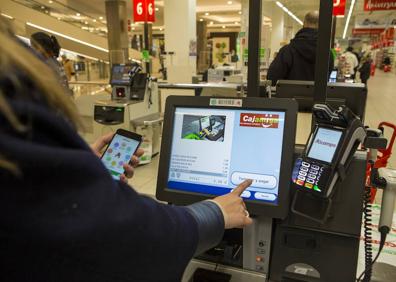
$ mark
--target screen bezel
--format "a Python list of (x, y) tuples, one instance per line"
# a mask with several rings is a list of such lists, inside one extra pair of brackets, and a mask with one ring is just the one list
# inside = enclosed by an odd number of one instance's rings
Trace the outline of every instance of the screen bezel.
[(217, 106), (210, 106), (211, 97), (171, 96), (169, 96), (166, 101), (161, 149), (157, 182), (156, 197), (160, 200), (179, 205), (186, 205), (216, 197), (216, 195), (200, 194), (193, 192), (183, 191), (171, 189), (167, 187), (169, 173), (170, 159), (172, 140), (171, 136), (166, 137), (163, 133), (173, 134), (175, 112), (176, 108), (204, 108), (242, 110), (240, 109), (263, 111), (277, 111), (285, 113), (284, 132), (279, 179), (278, 200), (277, 204), (252, 200), (244, 200), (251, 215), (263, 215), (274, 218), (285, 218), (288, 212), (289, 206), (289, 193), (291, 181), (295, 140), (297, 117), (298, 105), (296, 101), (292, 99), (274, 99), (252, 98), (224, 98), (231, 99), (242, 100), (243, 107)]
[[(323, 125), (317, 125), (315, 129), (314, 133), (310, 135), (309, 141), (306, 147), (305, 155), (307, 159), (313, 162), (324, 164), (331, 166), (334, 162), (336, 156), (338, 155), (344, 141), (345, 130), (341, 129), (341, 128)], [(312, 158), (308, 156), (316, 136), (318, 131), (321, 128), (341, 132), (341, 136), (331, 161), (329, 162), (313, 158)]]

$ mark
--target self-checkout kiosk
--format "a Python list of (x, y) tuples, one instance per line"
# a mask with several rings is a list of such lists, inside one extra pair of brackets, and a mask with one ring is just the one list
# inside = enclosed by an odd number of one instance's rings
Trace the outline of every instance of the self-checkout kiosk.
[[(358, 256), (366, 176), (367, 152), (357, 150), (359, 144), (366, 143), (366, 130), (359, 118), (346, 107), (334, 109), (325, 104), (318, 104), (314, 106), (315, 125), (306, 146), (294, 146), (298, 106), (295, 100), (288, 99), (182, 97), (171, 97), (167, 99), (165, 114), (164, 135), (162, 142), (156, 197), (160, 200), (179, 205), (186, 205), (227, 193), (247, 178), (254, 182), (242, 195), (254, 223), (243, 229), (226, 230), (219, 245), (196, 257), (190, 262), (184, 274), (183, 281), (356, 281)], [(209, 126), (214, 118), (222, 121), (222, 138), (210, 140), (202, 132), (202, 128)], [(380, 172), (388, 177), (389, 186), (388, 209), (393, 211), (395, 196), (393, 173)], [(386, 218), (389, 226), (389, 210)], [(377, 145), (382, 142), (370, 142)]]
[(94, 104), (94, 120), (93, 131), (96, 138), (110, 132), (114, 132), (120, 128), (135, 132), (144, 136), (144, 140), (141, 146), (146, 152), (141, 160), (142, 164), (149, 162), (152, 156), (158, 154), (160, 145), (159, 141), (162, 123), (162, 119), (159, 112), (159, 97), (157, 81), (146, 73), (141, 73), (141, 67), (137, 64), (117, 64), (112, 66), (112, 71), (110, 83), (112, 87), (111, 99), (106, 99), (96, 100)]

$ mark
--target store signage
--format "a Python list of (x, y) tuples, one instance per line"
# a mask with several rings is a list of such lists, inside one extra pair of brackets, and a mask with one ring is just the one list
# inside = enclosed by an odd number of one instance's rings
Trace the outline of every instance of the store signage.
[(154, 0), (133, 0), (133, 6), (134, 22), (155, 22), (155, 11)]
[(333, 16), (345, 16), (345, 14), (346, 0), (333, 0)]
[(368, 11), (387, 10), (396, 10), (396, 1), (394, 0), (364, 0), (364, 11)]
[(383, 28), (353, 28), (352, 31), (352, 33), (354, 36), (359, 35), (377, 35), (382, 33), (385, 29)]
[(279, 115), (275, 114), (261, 114), (245, 113), (241, 113), (240, 116), (240, 126), (245, 127), (250, 127), (271, 128), (278, 128), (279, 124)]

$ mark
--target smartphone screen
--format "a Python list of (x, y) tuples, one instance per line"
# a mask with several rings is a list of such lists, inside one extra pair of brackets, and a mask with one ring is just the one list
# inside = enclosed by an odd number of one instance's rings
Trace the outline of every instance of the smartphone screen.
[(137, 149), (140, 143), (140, 140), (133, 139), (116, 133), (108, 147), (102, 157), (102, 161), (114, 179), (119, 180), (121, 175), (124, 171), (123, 165), (130, 162), (131, 158)]

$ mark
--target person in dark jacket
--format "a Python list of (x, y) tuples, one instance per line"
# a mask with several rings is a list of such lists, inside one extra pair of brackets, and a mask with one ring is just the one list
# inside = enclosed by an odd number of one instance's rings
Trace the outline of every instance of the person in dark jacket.
[(367, 82), (370, 77), (372, 60), (371, 58), (371, 54), (367, 53), (361, 60), (361, 65), (359, 69), (361, 82), (365, 84), (367, 87)]
[[(294, 80), (315, 81), (315, 75), (316, 48), (317, 44), (318, 32), (319, 13), (315, 10), (314, 12), (310, 12), (305, 16), (303, 28), (299, 30), (294, 38), (289, 44), (281, 48), (278, 54), (270, 66), (267, 75), (267, 79), (272, 81), (273, 86), (279, 80)], [(334, 66), (334, 61), (330, 53), (329, 62), (329, 74)]]
[[(46, 62), (57, 74), (60, 82), (65, 89), (69, 91), (68, 79), (65, 70), (63, 66), (57, 59), (59, 56), (61, 47), (58, 42), (55, 36), (49, 35), (43, 32), (37, 32), (32, 34), (30, 38), (32, 48), (38, 52), (43, 58)], [(68, 94), (73, 94), (70, 90)]]
[(187, 263), (193, 256), (219, 243), (225, 228), (243, 227), (251, 223), (246, 207), (240, 195), (252, 182), (246, 181), (226, 195), (184, 207), (166, 205), (139, 194), (123, 181), (114, 181), (98, 156), (110, 140), (110, 136), (103, 137), (90, 148), (78, 134), (75, 128), (81, 124), (77, 111), (52, 70), (25, 46), (9, 33), (0, 18), (0, 100), (0, 246), (1, 262), (0, 281), (58, 281), (180, 281)]

